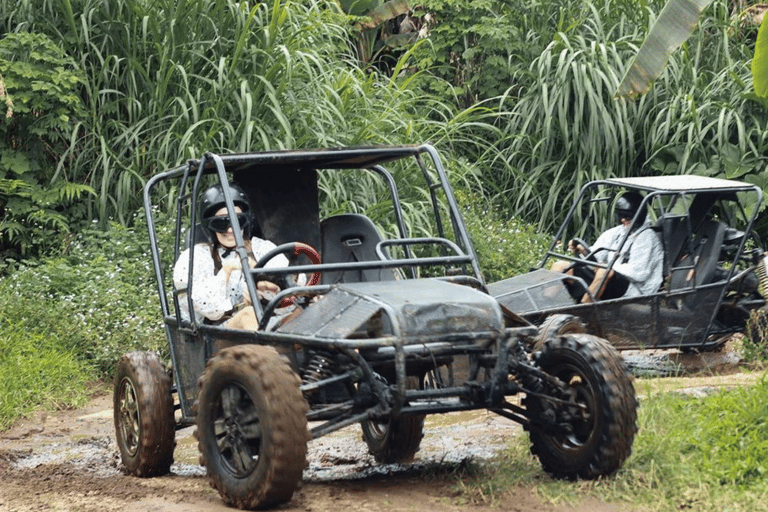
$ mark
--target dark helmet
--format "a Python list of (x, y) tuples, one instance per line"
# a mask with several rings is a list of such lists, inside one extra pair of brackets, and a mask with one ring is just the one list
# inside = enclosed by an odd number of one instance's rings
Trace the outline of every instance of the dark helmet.
[[(216, 212), (225, 207), (226, 203), (222, 186), (219, 184), (211, 187), (204, 191), (200, 200), (200, 221), (202, 225), (211, 239), (215, 240), (214, 232), (225, 232), (229, 226), (229, 220), (223, 221), (222, 217), (216, 217)], [(245, 238), (250, 238), (251, 226), (251, 207), (247, 196), (240, 186), (233, 184), (228, 184), (229, 192), (236, 207), (240, 207), (242, 214), (238, 214), (238, 221), (243, 229)]]
[(615, 212), (618, 222), (623, 218), (630, 220), (634, 218), (639, 209), (640, 212), (636, 221), (633, 226), (638, 226), (644, 224), (646, 217), (646, 205), (642, 206), (643, 196), (636, 192), (626, 192), (619, 197), (615, 206)]

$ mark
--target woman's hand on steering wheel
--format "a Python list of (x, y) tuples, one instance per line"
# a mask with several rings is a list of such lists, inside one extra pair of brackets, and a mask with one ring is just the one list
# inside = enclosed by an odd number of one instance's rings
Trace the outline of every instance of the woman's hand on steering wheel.
[[(268, 262), (278, 255), (283, 254), (293, 256), (305, 255), (313, 264), (321, 264), (321, 259), (317, 250), (310, 245), (299, 242), (291, 242), (279, 246), (273, 249), (260, 258), (253, 268), (264, 268)], [(285, 288), (295, 286), (294, 280), (287, 275), (277, 278), (268, 280), (280, 288)], [(314, 271), (307, 281), (307, 286), (313, 286), (320, 282), (320, 273)], [(287, 297), (281, 302), (280, 307), (284, 307), (293, 304), (293, 297)], [(267, 281), (260, 281), (260, 283)]]

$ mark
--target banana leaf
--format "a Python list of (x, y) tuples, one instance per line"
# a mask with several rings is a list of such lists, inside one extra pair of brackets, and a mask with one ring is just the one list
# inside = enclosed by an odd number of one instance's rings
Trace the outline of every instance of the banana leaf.
[(366, 29), (375, 28), (385, 22), (398, 16), (409, 12), (409, 8), (407, 0), (392, 0), (379, 5), (365, 15), (371, 20), (358, 23), (356, 26), (360, 29)]
[(751, 67), (755, 92), (759, 96), (763, 98), (768, 98), (768, 20), (768, 14), (763, 19), (758, 33), (754, 56)]
[(345, 13), (350, 15), (361, 16), (377, 7), (381, 3), (380, 0), (337, 0), (337, 2)]
[(648, 92), (665, 67), (671, 54), (690, 37), (701, 13), (713, 0), (669, 0), (661, 12), (622, 80), (616, 93), (616, 97), (637, 97)]

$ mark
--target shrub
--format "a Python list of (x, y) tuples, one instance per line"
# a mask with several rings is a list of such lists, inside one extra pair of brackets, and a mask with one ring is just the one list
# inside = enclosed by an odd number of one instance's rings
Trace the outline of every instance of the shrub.
[(84, 106), (78, 92), (84, 81), (71, 58), (45, 35), (22, 32), (3, 35), (0, 39), (0, 103), (3, 107), (0, 116), (0, 271), (6, 258), (26, 257), (50, 249), (49, 241), (57, 239), (56, 233), (68, 231), (73, 217), (82, 216), (77, 199), (96, 193), (88, 186), (67, 181), (66, 172), (61, 172), (61, 157), (77, 134), (76, 124), (84, 115)]
[(479, 195), (474, 195), (464, 192), (456, 192), (456, 197), (462, 208), (465, 222), (474, 246), (485, 281), (490, 283), (526, 272), (540, 261), (552, 237), (547, 234), (537, 232), (535, 227), (518, 219), (505, 219), (500, 211), (493, 203)]
[[(90, 226), (69, 239), (60, 254), (43, 259), (38, 263), (21, 267), (0, 283), (0, 297), (1, 317), (14, 325), (25, 325), (34, 334), (47, 335), (58, 341), (63, 350), (71, 351), (93, 366), (101, 377), (110, 375), (116, 361), (123, 353), (133, 350), (165, 351), (166, 341), (160, 318), (157, 290), (152, 270), (145, 224), (142, 216), (137, 216), (135, 228), (126, 228), (114, 223), (105, 232)], [(170, 235), (170, 224), (166, 234)]]

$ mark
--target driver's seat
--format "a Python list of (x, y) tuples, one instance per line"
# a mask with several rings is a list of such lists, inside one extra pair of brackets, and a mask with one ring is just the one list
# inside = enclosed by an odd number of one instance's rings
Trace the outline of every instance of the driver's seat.
[[(339, 263), (373, 261), (381, 261), (375, 250), (377, 245), (382, 239), (376, 227), (368, 217), (360, 214), (349, 213), (329, 217), (320, 222), (321, 238), (321, 253), (323, 263)], [(340, 271), (331, 271), (323, 272), (320, 284), (351, 283), (355, 282), (390, 281), (398, 278), (396, 269), (356, 269)]]

